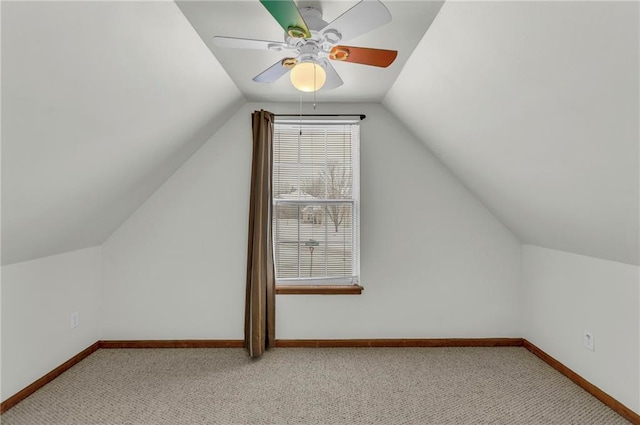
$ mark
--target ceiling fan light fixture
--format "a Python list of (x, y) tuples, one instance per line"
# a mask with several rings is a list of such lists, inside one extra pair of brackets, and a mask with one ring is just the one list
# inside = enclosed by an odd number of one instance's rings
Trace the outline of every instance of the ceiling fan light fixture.
[(305, 92), (313, 92), (322, 88), (326, 81), (326, 71), (322, 66), (314, 62), (300, 62), (290, 71), (290, 79), (292, 84), (297, 90)]
[[(299, 91), (314, 93), (321, 89), (325, 91), (335, 89), (345, 84), (332, 64), (339, 61), (385, 68), (392, 64), (398, 55), (398, 51), (382, 49), (338, 45), (342, 41), (353, 39), (391, 21), (393, 17), (381, 0), (362, 0), (329, 23), (323, 20), (322, 11), (317, 7), (311, 6), (299, 8), (294, 0), (258, 0), (284, 30), (284, 41), (271, 41), (245, 38), (213, 36), (213, 43), (218, 47), (280, 51), (288, 56), (276, 62), (251, 80), (258, 83), (274, 83), (289, 73), (292, 85)], [(298, 3), (319, 3), (306, 1)]]

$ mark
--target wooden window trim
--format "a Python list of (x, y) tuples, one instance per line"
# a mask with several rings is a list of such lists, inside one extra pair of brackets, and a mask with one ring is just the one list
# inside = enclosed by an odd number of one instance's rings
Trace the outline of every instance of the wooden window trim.
[(362, 286), (358, 285), (276, 285), (276, 294), (283, 295), (360, 295), (364, 289)]

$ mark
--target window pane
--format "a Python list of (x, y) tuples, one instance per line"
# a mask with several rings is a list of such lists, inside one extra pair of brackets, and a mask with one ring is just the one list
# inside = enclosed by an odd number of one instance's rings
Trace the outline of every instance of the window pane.
[(359, 133), (357, 124), (335, 124), (325, 125), (313, 123), (297, 125), (275, 123), (274, 139), (273, 191), (274, 195), (273, 228), (276, 279), (300, 279), (302, 284), (305, 279), (319, 280), (338, 279), (349, 281), (357, 279), (357, 221), (355, 215), (358, 189), (354, 185), (354, 157), (357, 153)]
[(343, 277), (353, 277), (353, 234), (352, 219), (353, 207), (351, 203), (345, 203), (325, 205), (318, 203), (300, 205), (276, 204), (274, 211), (274, 233), (276, 256), (276, 278)]

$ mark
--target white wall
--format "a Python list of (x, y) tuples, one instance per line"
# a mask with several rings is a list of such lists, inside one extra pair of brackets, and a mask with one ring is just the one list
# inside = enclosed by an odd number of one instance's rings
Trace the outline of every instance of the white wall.
[[(1, 311), (2, 335), (2, 388), (1, 399), (5, 400), (97, 341), (100, 334), (99, 326), (101, 285), (101, 247), (94, 247), (2, 267), (2, 307)], [(69, 326), (72, 312), (79, 312), (79, 326), (73, 329)]]
[(133, 214), (103, 245), (104, 286), (103, 303), (103, 339), (242, 339), (244, 311), (244, 280), (246, 264), (247, 217), (251, 160), (251, 123), (247, 108), (243, 107)]
[(362, 122), (361, 151), (361, 263), (362, 285), (366, 288), (362, 296), (282, 296), (277, 299), (278, 338), (484, 337), (520, 336), (520, 245), (508, 230), (503, 226), (389, 112), (380, 105), (344, 107), (346, 111), (363, 111), (368, 117)]
[[(524, 337), (531, 342), (628, 407), (640, 413), (639, 350), (640, 339), (639, 310), (639, 268), (636, 266), (538, 247), (525, 245), (523, 249), (523, 270), (525, 313)], [(594, 333), (595, 351), (590, 351), (583, 346), (583, 330), (589, 330)]]
[[(368, 117), (362, 122), (361, 185), (362, 198), (361, 255), (362, 282), (366, 292), (360, 296), (277, 296), (277, 332), (279, 338), (432, 337), (476, 337), (521, 336), (520, 243), (380, 104), (320, 104), (316, 113), (364, 113)], [(251, 152), (250, 112), (263, 108), (276, 113), (298, 113), (298, 104), (247, 104), (110, 237), (103, 247), (104, 275), (104, 301), (103, 339), (243, 338), (243, 322), (247, 221)], [(305, 113), (315, 112), (305, 103)]]

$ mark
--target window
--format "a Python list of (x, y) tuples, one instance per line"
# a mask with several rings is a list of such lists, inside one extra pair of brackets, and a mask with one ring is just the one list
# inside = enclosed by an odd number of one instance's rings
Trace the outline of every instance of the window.
[(274, 128), (273, 151), (273, 232), (276, 285), (359, 285), (359, 121), (290, 121), (276, 120)]

